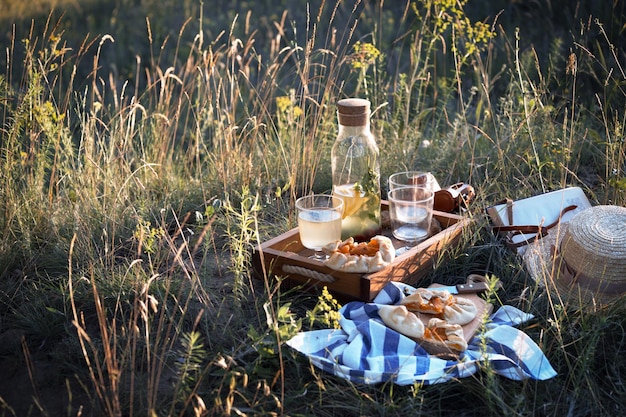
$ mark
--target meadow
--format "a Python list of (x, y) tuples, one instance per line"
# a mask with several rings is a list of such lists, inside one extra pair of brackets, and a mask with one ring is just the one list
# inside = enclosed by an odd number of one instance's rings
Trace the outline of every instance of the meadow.
[[(593, 204), (626, 205), (626, 42), (625, 2), (546, 0), (285, 1), (66, 1), (0, 2), (3, 50), (0, 95), (0, 416), (411, 415), (436, 416), (614, 416), (626, 413), (626, 299), (584, 309), (549, 295), (552, 290), (531, 279), (521, 260), (492, 233), (485, 208), (507, 197), (522, 198), (569, 186), (580, 186)], [(284, 343), (298, 332), (332, 326), (339, 300), (281, 285), (282, 278), (255, 273), (251, 263), (259, 244), (296, 226), (293, 202), (304, 193), (331, 191), (330, 150), (336, 134), (336, 101), (346, 97), (364, 97), (373, 103), (372, 125), (381, 154), (381, 179), (404, 168), (432, 171), (441, 184), (470, 183), (478, 193), (465, 215), (474, 220), (457, 247), (450, 248), (420, 284), (453, 283), (473, 272), (500, 279), (504, 287), (489, 295), (495, 306), (512, 305), (535, 316), (521, 327), (540, 347), (558, 374), (548, 381), (512, 381), (498, 376), (486, 365), (474, 376), (435, 385), (355, 384), (320, 371)]]

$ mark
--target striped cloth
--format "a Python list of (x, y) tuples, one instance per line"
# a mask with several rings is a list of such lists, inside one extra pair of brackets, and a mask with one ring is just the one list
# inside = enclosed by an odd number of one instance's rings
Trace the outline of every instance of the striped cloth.
[(523, 332), (513, 327), (534, 317), (511, 306), (501, 306), (491, 317), (484, 332), (479, 331), (470, 342), (466, 351), (460, 354), (458, 360), (448, 360), (430, 355), (416, 342), (385, 326), (378, 315), (378, 304), (396, 304), (404, 297), (403, 290), (408, 285), (393, 282), (385, 286), (372, 303), (350, 302), (341, 308), (341, 329), (332, 329), (301, 332), (286, 343), (308, 357), (315, 366), (325, 371), (356, 383), (372, 384), (391, 381), (399, 385), (409, 385), (414, 383), (433, 384), (445, 382), (455, 378), (464, 378), (476, 373), (481, 366), (489, 366), (499, 375), (514, 380), (532, 379), (545, 380), (555, 376), (556, 372), (535, 342)]

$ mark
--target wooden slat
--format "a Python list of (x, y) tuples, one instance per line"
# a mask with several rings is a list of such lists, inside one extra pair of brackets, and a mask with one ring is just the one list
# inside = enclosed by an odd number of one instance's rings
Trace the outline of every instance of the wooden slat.
[[(264, 242), (254, 253), (253, 261), (255, 273), (259, 275), (265, 274), (286, 277), (297, 283), (318, 286), (325, 285), (334, 294), (344, 299), (356, 299), (370, 302), (389, 281), (399, 281), (414, 285), (420, 282), (431, 269), (435, 260), (445, 248), (457, 244), (464, 229), (468, 227), (471, 221), (463, 216), (435, 211), (432, 216), (441, 224), (442, 230), (396, 258), (392, 264), (380, 271), (369, 274), (346, 273), (329, 269), (320, 261), (308, 258), (314, 253), (302, 246), (299, 236), (299, 230), (295, 228), (281, 235)], [(390, 230), (384, 229), (382, 234), (390, 237), (396, 249), (403, 247), (404, 243), (393, 238)], [(383, 201), (381, 208), (384, 212), (388, 210), (387, 202)]]

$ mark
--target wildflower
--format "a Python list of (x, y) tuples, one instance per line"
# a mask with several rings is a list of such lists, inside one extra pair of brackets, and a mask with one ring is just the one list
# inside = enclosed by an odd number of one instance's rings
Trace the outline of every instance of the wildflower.
[(315, 322), (319, 322), (321, 325), (335, 328), (340, 328), (340, 324), (339, 321), (341, 316), (339, 312), (341, 305), (330, 293), (325, 285), (320, 295), (317, 303), (313, 310), (307, 313), (311, 327)]
[(351, 64), (354, 69), (366, 69), (369, 65), (374, 64), (381, 54), (380, 50), (377, 49), (373, 44), (369, 43), (356, 42), (353, 47), (354, 53), (351, 57)]

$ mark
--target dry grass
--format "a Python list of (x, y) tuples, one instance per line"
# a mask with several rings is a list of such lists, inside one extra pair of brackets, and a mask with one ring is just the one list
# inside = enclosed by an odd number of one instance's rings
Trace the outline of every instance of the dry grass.
[[(418, 8), (342, 2), (322, 2), (320, 7), (258, 18), (255, 13), (241, 14), (219, 27), (210, 4), (163, 5), (145, 18), (136, 8), (109, 33), (68, 33), (65, 18), (54, 16), (13, 35), (0, 88), (2, 118), (0, 172), (0, 356), (5, 385), (0, 385), (0, 415), (337, 415), (551, 415), (618, 415), (624, 412), (624, 302), (596, 311), (581, 311), (557, 302), (530, 279), (519, 260), (492, 236), (483, 208), (507, 196), (517, 198), (569, 185), (581, 186), (593, 202), (625, 205), (625, 131), (623, 54), (599, 22), (583, 21), (566, 48), (555, 47), (547, 64), (537, 51), (522, 46), (524, 35), (495, 24), (493, 30), (467, 18), (456, 5), (433, 2)], [(432, 170), (442, 183), (470, 182), (479, 192), (469, 214), (476, 220), (459, 245), (424, 281), (450, 282), (474, 272), (494, 274), (506, 284), (496, 303), (512, 304), (537, 316), (523, 329), (540, 345), (560, 375), (548, 382), (502, 380), (485, 370), (474, 377), (433, 387), (357, 386), (320, 372), (283, 345), (296, 331), (309, 329), (308, 313), (321, 310), (314, 295), (281, 289), (275, 279), (252, 277), (251, 250), (261, 242), (294, 226), (293, 203), (302, 192), (329, 190), (329, 150), (335, 135), (335, 100), (355, 94), (371, 99), (375, 109), (373, 124), (381, 151), (383, 176), (404, 167)], [(173, 29), (166, 18), (170, 12), (178, 19), (190, 9), (195, 12)], [(326, 326), (321, 315), (313, 320), (312, 327)]]

